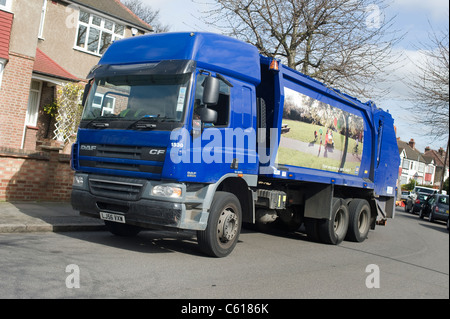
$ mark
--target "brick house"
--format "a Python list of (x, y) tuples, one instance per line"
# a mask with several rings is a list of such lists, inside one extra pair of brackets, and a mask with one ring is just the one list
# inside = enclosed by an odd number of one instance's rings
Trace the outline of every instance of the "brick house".
[[(435, 176), (434, 183), (436, 186), (440, 186), (441, 180), (443, 176), (443, 181), (445, 181), (448, 177), (449, 179), (449, 155), (442, 147), (438, 150), (432, 150), (430, 147), (426, 147), (424, 155), (425, 155), (433, 159), (436, 165), (436, 172)], [(445, 164), (445, 168), (444, 170), (444, 166)]]
[[(102, 54), (113, 41), (152, 32), (152, 28), (137, 17), (118, 0), (26, 0), (0, 0), (0, 193), (0, 201), (19, 199), (38, 200), (47, 198), (42, 189), (26, 197), (16, 195), (25, 190), (22, 186), (28, 184), (26, 190), (34, 189), (33, 182), (21, 175), (22, 170), (26, 176), (43, 171), (48, 175), (53, 176), (47, 167), (51, 161), (59, 161), (53, 153), (59, 154), (61, 150), (57, 143), (52, 142), (54, 137), (54, 120), (43, 111), (43, 107), (51, 103), (56, 97), (57, 88), (67, 83), (84, 83), (89, 70), (97, 64)], [(67, 155), (63, 162), (53, 163), (55, 169), (61, 165), (68, 169)], [(54, 191), (47, 190), (48, 195)], [(52, 200), (50, 194), (47, 199)]]
[(434, 159), (428, 155), (420, 153), (420, 151), (415, 148), (415, 142), (412, 138), (409, 142), (402, 141), (398, 138), (397, 140), (401, 162), (399, 172), (399, 184), (402, 185), (409, 183), (414, 178), (418, 184), (433, 186), (435, 179), (435, 172), (436, 168)]

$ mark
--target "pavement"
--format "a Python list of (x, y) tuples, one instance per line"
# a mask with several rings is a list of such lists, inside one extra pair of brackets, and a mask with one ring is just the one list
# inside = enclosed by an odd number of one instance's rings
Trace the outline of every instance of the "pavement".
[(73, 210), (70, 203), (38, 202), (0, 202), (0, 233), (16, 233), (39, 232), (58, 232), (81, 231), (96, 231), (105, 229), (104, 222), (98, 219), (81, 216), (78, 211)]

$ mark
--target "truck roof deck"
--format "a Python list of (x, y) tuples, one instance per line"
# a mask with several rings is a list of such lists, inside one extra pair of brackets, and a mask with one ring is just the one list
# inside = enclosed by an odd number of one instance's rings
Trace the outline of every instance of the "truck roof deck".
[(124, 39), (117, 41), (111, 45), (98, 64), (103, 65), (132, 64), (154, 63), (166, 60), (193, 60), (197, 62), (197, 67), (203, 68), (249, 82), (255, 85), (259, 84), (261, 80), (259, 57), (259, 52), (254, 46), (232, 38), (212, 33), (198, 32), (182, 32), (178, 33), (168, 33), (147, 35)]

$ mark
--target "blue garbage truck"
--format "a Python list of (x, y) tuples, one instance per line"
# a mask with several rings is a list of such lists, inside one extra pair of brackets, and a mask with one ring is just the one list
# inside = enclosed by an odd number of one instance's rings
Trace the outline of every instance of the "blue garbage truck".
[(84, 109), (76, 141), (72, 148), (72, 168), (75, 172), (71, 200), (73, 208), (83, 215), (103, 219), (109, 231), (118, 236), (134, 236), (144, 229), (159, 229), (195, 232), (200, 249), (208, 256), (224, 257), (230, 254), (238, 241), (242, 225), (259, 225), (277, 224), (291, 231), (304, 231), (312, 240), (337, 246), (344, 240), (363, 242), (375, 227), (394, 217), (397, 176), (400, 162), (393, 117), (371, 102), (363, 103), (357, 99), (323, 84), (284, 65), (278, 60), (260, 55), (256, 47), (231, 37), (205, 32), (181, 32), (147, 35), (120, 40), (112, 44), (89, 74), (83, 101)]

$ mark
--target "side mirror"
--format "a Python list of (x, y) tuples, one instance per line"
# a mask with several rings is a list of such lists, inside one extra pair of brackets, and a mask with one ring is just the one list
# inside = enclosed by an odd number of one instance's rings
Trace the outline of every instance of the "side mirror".
[(211, 76), (208, 76), (203, 83), (204, 90), (203, 95), (203, 103), (206, 105), (215, 105), (218, 103), (219, 97), (219, 91), (220, 83), (219, 79)]
[(218, 117), (218, 113), (214, 110), (206, 108), (201, 108), (199, 111), (200, 118), (203, 123), (213, 124), (217, 122)]

